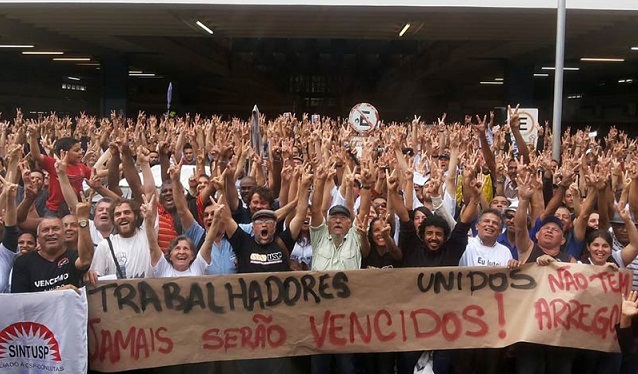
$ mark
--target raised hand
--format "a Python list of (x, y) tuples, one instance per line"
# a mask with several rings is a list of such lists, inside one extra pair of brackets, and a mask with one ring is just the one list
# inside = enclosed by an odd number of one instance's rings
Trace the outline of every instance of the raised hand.
[(534, 193), (535, 189), (534, 188), (532, 179), (536, 177), (531, 174), (524, 175), (526, 176), (518, 175), (517, 178), (517, 190), (519, 199), (528, 200), (531, 198)]
[(474, 130), (478, 133), (480, 133), (484, 134), (486, 130), (487, 126), (487, 117), (485, 114), (482, 119), (479, 115), (475, 115), (478, 123), (477, 124), (472, 126), (473, 130)]
[(633, 317), (638, 315), (638, 291), (631, 291), (627, 297), (623, 293), (622, 315), (628, 317)]
[(142, 165), (143, 164), (149, 164), (149, 157), (150, 151), (145, 147), (140, 145), (137, 149), (137, 160), (138, 164)]
[(180, 179), (181, 174), (182, 160), (180, 160), (180, 163), (172, 165), (169, 167), (168, 172), (169, 176), (172, 181), (179, 181)]
[(513, 109), (508, 104), (509, 122), (509, 126), (514, 129), (515, 128), (519, 128), (520, 126), (520, 117), (519, 110), (520, 104), (517, 104), (515, 108)]
[(77, 204), (75, 213), (78, 219), (79, 220), (84, 219), (88, 219), (90, 214), (91, 206), (91, 202), (93, 195), (93, 191), (91, 191), (88, 200), (85, 196), (83, 192), (80, 193), (80, 200)]
[(309, 188), (312, 183), (313, 178), (312, 169), (311, 165), (307, 164), (302, 170), (300, 187), (305, 188)]
[(68, 152), (64, 151), (60, 151), (62, 152), (60, 153), (62, 157), (61, 159), (56, 156), (55, 169), (57, 174), (60, 175), (66, 175), (67, 171), (68, 161)]
[(625, 204), (624, 206), (617, 205), (615, 206), (616, 210), (619, 214), (623, 221), (627, 223), (631, 223), (632, 221), (631, 215), (629, 207), (629, 204)]
[(142, 194), (143, 203), (140, 207), (141, 214), (144, 220), (150, 219), (154, 219), (153, 218), (156, 213), (157, 205), (157, 197), (155, 193), (149, 194), (151, 195)]

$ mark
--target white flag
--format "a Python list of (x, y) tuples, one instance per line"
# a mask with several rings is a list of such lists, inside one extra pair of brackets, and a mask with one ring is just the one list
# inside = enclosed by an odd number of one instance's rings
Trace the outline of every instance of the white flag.
[(17, 294), (0, 294), (0, 304), (2, 308), (0, 315), (0, 373), (86, 373), (88, 368), (87, 354), (87, 333), (88, 313), (85, 289), (81, 289), (82, 297), (70, 290)]

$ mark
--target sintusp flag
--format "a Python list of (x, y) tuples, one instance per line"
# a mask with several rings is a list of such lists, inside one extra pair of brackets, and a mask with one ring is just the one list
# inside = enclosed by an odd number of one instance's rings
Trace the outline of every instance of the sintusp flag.
[(71, 290), (60, 290), (34, 293), (12, 294), (0, 294), (0, 303), (3, 307), (0, 316), (0, 373), (86, 373), (88, 368), (87, 340), (88, 307), (85, 289), (81, 289), (82, 296)]

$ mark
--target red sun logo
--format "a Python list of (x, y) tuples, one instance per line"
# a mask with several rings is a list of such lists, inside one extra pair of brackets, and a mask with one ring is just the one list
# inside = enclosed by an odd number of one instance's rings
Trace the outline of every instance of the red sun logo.
[(58, 343), (53, 333), (45, 326), (41, 324), (30, 322), (19, 322), (8, 326), (0, 332), (0, 359), (16, 358), (35, 359), (41, 359), (61, 362), (60, 352)]

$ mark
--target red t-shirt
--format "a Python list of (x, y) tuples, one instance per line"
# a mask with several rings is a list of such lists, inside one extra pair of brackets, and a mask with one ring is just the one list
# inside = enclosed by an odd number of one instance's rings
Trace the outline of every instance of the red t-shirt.
[[(51, 211), (58, 212), (60, 203), (64, 202), (64, 198), (61, 189), (58, 177), (55, 168), (55, 159), (51, 157), (43, 155), (43, 169), (49, 173), (49, 186), (48, 190), (49, 194), (49, 198), (46, 202), (46, 207)], [(76, 194), (83, 190), (82, 184), (85, 178), (90, 179), (92, 169), (83, 163), (81, 163), (67, 165), (67, 174), (70, 182)]]
[(165, 209), (163, 205), (159, 204), (158, 207), (159, 226), (158, 235), (158, 243), (162, 251), (166, 254), (169, 244), (179, 235), (174, 227), (174, 222), (173, 217), (170, 212)]

